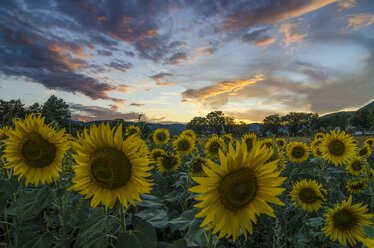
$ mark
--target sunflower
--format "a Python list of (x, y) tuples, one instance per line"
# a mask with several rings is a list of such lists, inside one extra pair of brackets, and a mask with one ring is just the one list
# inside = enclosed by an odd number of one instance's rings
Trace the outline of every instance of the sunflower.
[(126, 128), (126, 136), (130, 136), (134, 134), (139, 135), (140, 133), (140, 128), (138, 126), (132, 125), (127, 127)]
[(273, 150), (274, 148), (273, 140), (270, 138), (266, 139), (260, 141), (261, 146), (264, 146), (268, 148), (269, 149)]
[(248, 150), (248, 152), (251, 150), (255, 142), (256, 144), (257, 140), (257, 137), (255, 133), (249, 133), (242, 136), (242, 143), (245, 142), (246, 144), (246, 146)]
[(196, 134), (193, 130), (189, 129), (185, 130), (180, 134), (182, 135), (186, 135), (192, 138), (192, 139), (194, 142), (197, 138)]
[(374, 238), (368, 238), (358, 237), (358, 238), (360, 241), (361, 242), (367, 247), (370, 248), (370, 247), (374, 247)]
[(358, 145), (358, 141), (355, 139), (354, 139), (350, 142), (353, 144), (357, 146)]
[(374, 144), (374, 139), (372, 138), (370, 138), (366, 140), (365, 143), (366, 146), (373, 146)]
[(361, 156), (370, 156), (372, 152), (371, 148), (369, 148), (371, 147), (366, 145), (364, 146), (358, 150), (358, 155)]
[(178, 155), (171, 153), (167, 153), (158, 157), (157, 162), (157, 166), (160, 172), (168, 173), (173, 170), (176, 170), (181, 164), (181, 159)]
[(360, 180), (355, 180), (348, 182), (347, 181), (346, 187), (349, 192), (353, 194), (356, 193), (362, 193), (361, 189), (362, 189), (368, 186), (363, 179), (358, 179)]
[(338, 130), (337, 132), (333, 131), (326, 134), (320, 146), (324, 159), (328, 160), (329, 162), (333, 162), (335, 166), (347, 163), (354, 155), (356, 147), (352, 142), (353, 137), (349, 135), (342, 131)]
[(308, 159), (309, 155), (309, 149), (307, 145), (305, 143), (299, 142), (293, 141), (295, 142), (290, 142), (287, 146), (286, 151), (287, 149), (287, 155), (291, 161), (298, 163), (301, 163)]
[(12, 131), (11, 127), (5, 126), (4, 126), (0, 128), (0, 140), (4, 141), (5, 140), (9, 138), (8, 133), (8, 132)]
[(217, 135), (213, 135), (207, 142), (205, 145), (205, 151), (208, 157), (213, 158), (214, 158), (218, 157), (220, 149), (226, 152), (226, 148), (225, 148), (223, 139), (218, 137)]
[(118, 198), (121, 204), (128, 208), (128, 202), (135, 207), (135, 201), (141, 201), (139, 194), (150, 193), (152, 184), (150, 180), (145, 178), (151, 176), (147, 171), (151, 170), (150, 162), (148, 157), (144, 151), (144, 145), (137, 136), (131, 136), (124, 140), (122, 135), (122, 123), (116, 130), (110, 128), (109, 124), (101, 124), (98, 126), (94, 125), (90, 127), (90, 132), (84, 136), (84, 142), (80, 143), (73, 143), (77, 153), (73, 157), (78, 165), (72, 167), (76, 175), (71, 181), (75, 184), (68, 189), (78, 191), (87, 199), (92, 196), (91, 205), (94, 209), (100, 202), (107, 208), (112, 208)]
[(178, 138), (174, 140), (173, 145), (174, 150), (178, 153), (176, 154), (185, 155), (192, 153), (193, 150), (195, 146), (195, 143), (193, 139), (189, 136), (185, 134), (181, 134)]
[(153, 139), (153, 134), (149, 134), (151, 135), (148, 135), (147, 140), (148, 142), (153, 143), (154, 142)]
[(207, 159), (202, 157), (198, 155), (199, 156), (194, 157), (189, 164), (190, 172), (191, 172), (191, 176), (196, 177), (205, 177), (207, 176), (203, 169), (204, 166), (207, 166), (209, 169), (208, 161)]
[(165, 155), (167, 153), (164, 150), (156, 148), (155, 150), (154, 148), (150, 154), (150, 156), (151, 160), (157, 162), (157, 160), (161, 155)]
[(162, 145), (168, 143), (170, 140), (170, 134), (168, 129), (164, 129), (158, 128), (160, 129), (156, 129), (153, 134), (153, 139), (154, 143), (158, 145)]
[(310, 145), (310, 149), (315, 157), (319, 158), (323, 158), (322, 153), (320, 149), (320, 145), (322, 144), (322, 139), (315, 139), (315, 141), (314, 139)]
[(319, 132), (317, 132), (314, 137), (315, 140), (319, 139), (323, 139), (325, 137), (325, 133)]
[(348, 201), (344, 200), (340, 206), (337, 206), (333, 209), (329, 209), (329, 213), (325, 215), (326, 217), (327, 226), (322, 229), (326, 236), (330, 236), (331, 241), (336, 241), (338, 238), (340, 245), (346, 246), (348, 241), (351, 246), (354, 246), (359, 238), (365, 237), (365, 233), (361, 225), (373, 225), (371, 219), (374, 215), (366, 212), (368, 212), (367, 205), (362, 206), (362, 203), (352, 205), (352, 197), (350, 194)]
[(290, 194), (292, 202), (293, 201), (295, 201), (295, 205), (302, 207), (305, 210), (310, 212), (317, 211), (319, 210), (326, 199), (324, 197), (321, 192), (322, 186), (321, 184), (314, 180), (308, 180), (308, 181), (305, 179), (303, 180), (295, 183)]
[(222, 137), (225, 143), (226, 144), (230, 144), (234, 141), (231, 133), (227, 134), (226, 134)]
[(32, 115), (27, 115), (25, 120), (17, 119), (14, 122), (16, 128), (12, 131), (7, 131), (8, 139), (4, 140), (6, 147), (4, 151), (5, 155), (4, 156), (8, 162), (3, 166), (6, 168), (13, 168), (14, 174), (19, 175), (18, 180), (23, 176), (26, 178), (26, 184), (31, 183), (36, 186), (40, 183), (51, 183), (53, 179), (55, 180), (59, 179), (59, 172), (62, 171), (62, 161), (65, 152), (69, 147), (69, 143), (65, 134), (65, 129), (57, 131), (50, 125), (44, 123), (45, 119), (44, 117)]
[(281, 138), (277, 138), (276, 140), (276, 144), (280, 150), (281, 149), (282, 149), (286, 147), (287, 143), (285, 139)]
[(276, 196), (280, 196), (285, 189), (279, 187), (286, 178), (284, 177), (279, 177), (280, 171), (276, 171), (278, 160), (263, 164), (273, 155), (267, 148), (261, 148), (259, 144), (254, 144), (249, 154), (245, 142), (242, 143), (236, 142), (236, 152), (231, 144), (227, 156), (220, 150), (219, 155), (221, 166), (209, 160), (208, 163), (211, 168), (204, 167), (204, 170), (208, 177), (206, 178), (192, 177), (200, 185), (190, 188), (190, 191), (201, 194), (195, 198), (200, 202), (194, 206), (202, 209), (195, 217), (204, 217), (201, 227), (206, 226), (206, 230), (211, 230), (213, 234), (219, 232), (218, 238), (227, 237), (232, 236), (235, 242), (241, 230), (247, 238), (247, 233), (253, 234), (252, 222), (256, 223), (256, 217), (263, 213), (275, 218), (273, 208), (267, 204), (270, 203), (285, 206)]
[(364, 170), (364, 164), (362, 162), (361, 157), (357, 156), (354, 156), (349, 162), (346, 167), (346, 171), (347, 169), (351, 175), (357, 176), (361, 174)]

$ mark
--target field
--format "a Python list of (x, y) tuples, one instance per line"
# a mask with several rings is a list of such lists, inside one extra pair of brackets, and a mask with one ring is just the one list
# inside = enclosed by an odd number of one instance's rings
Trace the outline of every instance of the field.
[(7, 247), (252, 247), (373, 247), (374, 173), (373, 136), (351, 136), (340, 131), (323, 133), (320, 138), (310, 137), (258, 138), (253, 132), (235, 140), (228, 134), (224, 136), (213, 135), (200, 140), (191, 129), (171, 138), (168, 129), (157, 129), (150, 135), (142, 133), (137, 125), (128, 127), (103, 125), (94, 126), (74, 136), (44, 123), (44, 119), (29, 116), (26, 120), (15, 120), (15, 128), (2, 128), (0, 138), (1, 142), (0, 209), (0, 244)]

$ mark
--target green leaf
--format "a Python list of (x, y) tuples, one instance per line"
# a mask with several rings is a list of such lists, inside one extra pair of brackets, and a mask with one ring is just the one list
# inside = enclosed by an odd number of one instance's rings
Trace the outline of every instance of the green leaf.
[(186, 240), (182, 239), (180, 239), (176, 241), (169, 245), (168, 248), (187, 248), (187, 244)]
[(158, 197), (148, 194), (141, 194), (140, 196), (142, 200), (142, 202), (140, 202), (136, 201), (136, 205), (139, 206), (151, 208), (161, 208), (165, 206), (163, 204)]
[(364, 231), (368, 237), (369, 238), (371, 239), (374, 238), (374, 227), (372, 226), (362, 226)]
[(129, 247), (134, 248), (155, 248), (157, 239), (155, 230), (154, 229), (151, 224), (144, 220), (139, 220), (136, 225), (136, 229), (125, 233), (120, 233), (117, 240), (117, 247), (120, 248), (125, 248)]
[(148, 222), (153, 226), (158, 228), (162, 228), (167, 226), (168, 224), (168, 216), (166, 211), (162, 209), (147, 209), (135, 214), (135, 215), (142, 218), (142, 219), (147, 221)]
[(52, 247), (53, 244), (55, 240), (51, 232), (46, 232), (38, 239), (32, 247), (35, 248), (47, 248)]
[(17, 182), (13, 181), (5, 180), (7, 181), (0, 181), (0, 192), (3, 193), (9, 193), (11, 194), (16, 192), (18, 188), (19, 184)]
[(199, 211), (199, 209), (195, 208), (194, 209), (188, 210), (182, 213), (179, 217), (169, 221), (169, 223), (170, 223), (175, 226), (180, 230), (182, 231), (186, 230), (189, 225), (190, 227), (191, 222), (193, 221), (195, 217), (194, 217)]
[(52, 198), (50, 197), (51, 195), (50, 189), (46, 187), (43, 188), (39, 190), (38, 191), (35, 198), (33, 206), (35, 216), (36, 215), (37, 215), (44, 209), (51, 205), (51, 200)]

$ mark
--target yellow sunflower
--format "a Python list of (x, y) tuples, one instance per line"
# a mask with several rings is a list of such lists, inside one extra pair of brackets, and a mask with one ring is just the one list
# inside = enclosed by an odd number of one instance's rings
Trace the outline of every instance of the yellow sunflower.
[(173, 170), (176, 170), (181, 164), (181, 159), (178, 155), (171, 153), (167, 153), (158, 157), (157, 162), (157, 166), (160, 172), (167, 173), (168, 173)]
[(203, 169), (204, 166), (207, 166), (209, 169), (208, 161), (207, 159), (202, 157), (198, 155), (199, 156), (194, 157), (190, 163), (189, 162), (189, 166), (192, 178), (193, 177), (203, 177), (207, 176)]
[(55, 180), (59, 179), (59, 172), (62, 171), (62, 161), (65, 152), (69, 147), (69, 143), (65, 134), (65, 128), (57, 132), (51, 125), (47, 125), (44, 123), (45, 119), (44, 117), (32, 115), (27, 115), (25, 120), (18, 119), (14, 120), (15, 128), (13, 131), (7, 131), (8, 139), (4, 140), (6, 147), (4, 151), (5, 155), (4, 156), (8, 162), (3, 166), (6, 168), (13, 168), (14, 174), (19, 175), (18, 179), (20, 180), (23, 175), (26, 180), (26, 184), (31, 183), (37, 186), (39, 183), (51, 183), (53, 179)]
[(308, 146), (304, 143), (300, 142), (293, 141), (295, 142), (291, 142), (287, 145), (286, 152), (287, 150), (287, 155), (291, 161), (298, 163), (301, 163), (308, 159), (309, 155), (309, 150)]
[(5, 126), (4, 126), (0, 128), (0, 140), (3, 141), (7, 139), (8, 137), (9, 139), (8, 132), (12, 131), (11, 127)]
[(371, 147), (366, 145), (361, 148), (357, 150), (359, 151), (357, 152), (359, 156), (370, 156), (372, 152), (371, 148), (369, 148)]
[(261, 146), (264, 146), (269, 149), (274, 150), (274, 147), (273, 140), (270, 138), (266, 139), (260, 141)]
[(337, 206), (333, 209), (329, 209), (329, 213), (325, 215), (326, 219), (327, 225), (322, 229), (326, 236), (330, 236), (330, 240), (334, 241), (338, 240), (341, 245), (347, 246), (347, 240), (351, 246), (355, 245), (357, 240), (361, 238), (365, 237), (365, 233), (361, 225), (366, 225), (370, 226), (374, 225), (371, 219), (374, 215), (366, 212), (368, 212), (367, 205), (362, 206), (362, 203), (352, 205), (352, 196), (349, 196), (348, 202), (344, 200), (340, 206)]
[(148, 142), (153, 143), (154, 142), (153, 139), (153, 134), (149, 134), (151, 135), (148, 135), (147, 140)]
[(139, 135), (140, 133), (140, 128), (138, 126), (132, 125), (127, 127), (126, 128), (126, 136), (130, 136), (134, 134)]
[(249, 133), (242, 136), (242, 142), (246, 143), (246, 146), (248, 150), (248, 152), (251, 150), (255, 142), (256, 144), (257, 140), (257, 137), (255, 133)]
[(129, 203), (135, 207), (135, 201), (141, 201), (139, 194), (150, 193), (152, 184), (150, 179), (145, 179), (151, 175), (147, 171), (151, 170), (150, 162), (148, 157), (144, 151), (144, 144), (135, 136), (131, 136), (124, 140), (122, 135), (122, 123), (116, 130), (110, 128), (109, 124), (92, 125), (89, 134), (86, 134), (82, 143), (74, 143), (76, 153), (73, 157), (78, 165), (72, 166), (76, 176), (71, 181), (75, 184), (68, 190), (74, 190), (83, 195), (86, 200), (92, 196), (91, 205), (94, 209), (100, 202), (107, 208), (112, 208), (118, 198), (121, 204), (127, 208)]
[(315, 140), (319, 139), (323, 139), (325, 137), (325, 133), (319, 132), (317, 132), (314, 137)]
[(293, 201), (295, 201), (295, 205), (301, 207), (305, 210), (310, 212), (317, 211), (321, 208), (322, 204), (326, 201), (325, 197), (321, 194), (322, 185), (317, 182), (318, 181), (312, 180), (308, 180), (304, 179), (295, 183), (290, 194), (292, 202)]
[(322, 139), (315, 139), (310, 145), (310, 149), (315, 157), (319, 158), (323, 158), (322, 153), (320, 149), (320, 145), (322, 144)]
[(186, 135), (192, 138), (192, 139), (194, 142), (197, 138), (196, 134), (193, 130), (189, 129), (185, 130), (180, 134), (182, 135)]
[(361, 242), (368, 248), (370, 248), (374, 247), (374, 238), (368, 238), (358, 237), (358, 238), (360, 241)]
[(323, 158), (331, 162), (336, 166), (338, 165), (345, 164), (355, 155), (355, 151), (356, 147), (352, 142), (353, 137), (349, 135), (342, 131), (338, 130), (337, 132), (333, 131), (326, 134), (320, 147), (323, 155)]
[(158, 145), (162, 145), (168, 143), (170, 140), (170, 134), (168, 129), (164, 129), (158, 128), (160, 129), (156, 129), (153, 134), (153, 142)]
[(358, 141), (355, 139), (354, 139), (350, 142), (353, 144), (357, 146), (358, 145)]
[(231, 133), (227, 134), (226, 134), (222, 137), (224, 141), (226, 144), (230, 144), (234, 141)]
[(360, 180), (355, 180), (348, 182), (347, 181), (346, 187), (349, 193), (355, 194), (362, 193), (361, 189), (362, 189), (368, 186), (363, 179), (358, 179)]
[(185, 134), (181, 134), (178, 138), (174, 140), (173, 145), (173, 147), (177, 154), (184, 155), (191, 154), (195, 147), (195, 143), (193, 139), (189, 136)]
[(364, 172), (364, 164), (362, 162), (361, 157), (357, 156), (354, 156), (349, 162), (346, 167), (346, 171), (347, 169), (351, 175), (357, 176)]
[(280, 148), (278, 149), (282, 149), (286, 147), (287, 143), (285, 139), (281, 138), (277, 138), (276, 141), (276, 145)]
[(214, 158), (218, 157), (220, 149), (225, 152), (226, 152), (226, 148), (225, 148), (223, 139), (218, 137), (217, 135), (213, 135), (207, 142), (205, 145), (205, 151), (208, 157), (213, 158)]
[(374, 139), (372, 138), (370, 138), (365, 141), (365, 145), (369, 146), (373, 146), (374, 144)]
[(153, 149), (150, 154), (150, 157), (152, 161), (157, 162), (158, 157), (162, 156), (160, 155), (164, 155), (167, 153), (164, 150), (156, 148), (157, 149)]
[(206, 230), (211, 230), (212, 234), (219, 232), (218, 238), (233, 236), (234, 242), (239, 235), (241, 230), (246, 236), (253, 233), (252, 222), (256, 223), (257, 219), (256, 217), (263, 213), (275, 218), (274, 209), (267, 203), (271, 203), (284, 206), (284, 205), (276, 196), (280, 196), (285, 189), (279, 187), (286, 178), (284, 177), (279, 177), (280, 171), (276, 171), (278, 161), (274, 161), (264, 164), (272, 155), (267, 148), (261, 148), (259, 144), (254, 144), (249, 154), (245, 142), (242, 143), (236, 142), (236, 152), (230, 144), (227, 156), (219, 150), (220, 166), (209, 159), (208, 163), (211, 168), (203, 167), (208, 178), (192, 177), (200, 185), (190, 188), (190, 191), (201, 194), (195, 200), (202, 201), (194, 206), (203, 209), (195, 216), (204, 218), (201, 227), (206, 226)]

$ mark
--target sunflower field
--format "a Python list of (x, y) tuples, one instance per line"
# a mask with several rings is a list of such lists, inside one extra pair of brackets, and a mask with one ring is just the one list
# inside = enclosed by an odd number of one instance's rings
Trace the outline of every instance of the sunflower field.
[(288, 142), (282, 138), (259, 139), (254, 132), (235, 139), (231, 134), (217, 135), (201, 138), (191, 130), (186, 130), (172, 138), (168, 129), (158, 129), (146, 138), (137, 125), (124, 128), (120, 125), (115, 127), (103, 123), (72, 135), (51, 124), (46, 124), (42, 116), (29, 115), (24, 119), (14, 119), (12, 128), (4, 126), (0, 130), (0, 247), (129, 247), (133, 248), (233, 247), (272, 247), (276, 248), (295, 247), (374, 247), (374, 156), (372, 152), (374, 140), (370, 138), (360, 145), (351, 135), (339, 130), (322, 133), (316, 133), (312, 142), (306, 143), (296, 141)]

